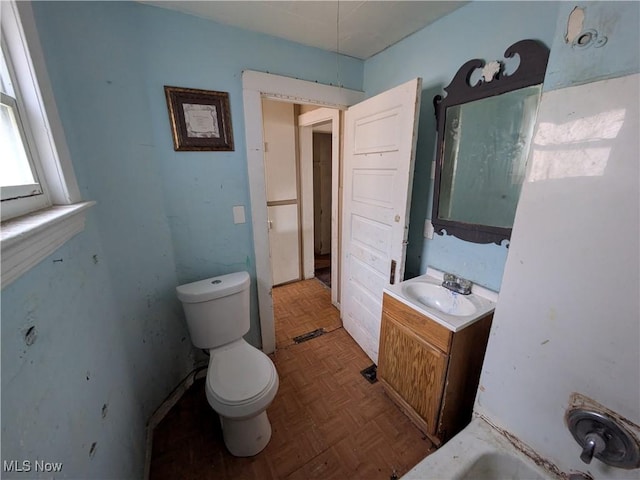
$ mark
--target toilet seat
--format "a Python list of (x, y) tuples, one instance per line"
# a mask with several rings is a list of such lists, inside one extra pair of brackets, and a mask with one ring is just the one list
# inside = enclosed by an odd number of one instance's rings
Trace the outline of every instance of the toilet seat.
[(254, 415), (268, 406), (275, 396), (278, 386), (278, 378), (275, 367), (269, 357), (261, 351), (247, 343), (243, 338), (227, 345), (211, 350), (206, 382), (206, 392), (209, 403), (220, 415), (232, 418), (242, 418)]

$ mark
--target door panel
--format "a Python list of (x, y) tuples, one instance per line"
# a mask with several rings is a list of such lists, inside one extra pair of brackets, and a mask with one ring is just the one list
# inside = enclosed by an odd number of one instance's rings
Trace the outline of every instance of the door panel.
[(364, 204), (372, 204), (380, 207), (393, 208), (393, 185), (395, 177), (395, 170), (364, 170), (360, 169), (353, 172), (352, 188), (353, 188), (352, 198), (357, 201)]
[(262, 99), (263, 119), (264, 157), (265, 182), (269, 228), (269, 238), (271, 267), (273, 286), (300, 279), (300, 255), (298, 203), (298, 188), (296, 158), (296, 130), (293, 104), (266, 99)]
[(390, 225), (374, 221), (369, 218), (353, 213), (351, 219), (351, 224), (352, 242), (357, 243), (366, 250), (374, 250), (373, 254), (380, 254), (385, 255), (387, 246), (391, 240), (392, 234)]
[(380, 272), (373, 269), (367, 264), (358, 258), (352, 257), (351, 269), (352, 279), (358, 286), (375, 299), (381, 292), (380, 285), (384, 280), (385, 275), (381, 274)]
[(354, 153), (359, 154), (396, 151), (400, 150), (400, 116), (402, 112), (400, 106), (389, 111), (380, 112), (360, 118), (355, 122), (354, 139)]
[(383, 335), (384, 341), (381, 347), (381, 356), (382, 360), (378, 373), (426, 422), (428, 426), (428, 433), (435, 435), (444, 385), (446, 368), (448, 359), (447, 355), (419, 339), (409, 331), (386, 314), (383, 319)]
[(342, 289), (342, 314), (344, 326), (373, 361), (377, 363), (383, 288), (389, 283), (392, 265), (395, 260), (394, 278), (401, 280), (403, 275), (407, 236), (421, 86), (421, 79), (415, 79), (349, 108), (345, 115), (342, 254), (343, 262)]
[(269, 230), (269, 238), (272, 268), (273, 286), (300, 279), (300, 264), (299, 260), (300, 256), (298, 224), (298, 208), (296, 204), (284, 205), (268, 206)]
[(282, 201), (297, 198), (296, 137), (294, 110), (293, 104), (273, 100), (263, 99), (262, 104), (264, 121), (263, 132), (265, 144), (264, 156), (265, 172), (265, 182), (267, 202)]

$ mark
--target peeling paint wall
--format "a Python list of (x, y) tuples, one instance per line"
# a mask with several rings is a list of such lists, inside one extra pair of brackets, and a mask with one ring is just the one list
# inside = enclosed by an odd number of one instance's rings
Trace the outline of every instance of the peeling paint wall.
[[(193, 351), (175, 289), (176, 284), (236, 270), (247, 270), (255, 279), (244, 134), (241, 73), (248, 68), (335, 84), (336, 55), (135, 2), (36, 2), (33, 6), (48, 71), (83, 197), (99, 202), (88, 214), (87, 229), (2, 291), (1, 360), (2, 429), (1, 460), (63, 462), (62, 470), (55, 478), (142, 478), (147, 419), (194, 365)], [(229, 91), (235, 144), (235, 152), (174, 152), (163, 85)], [(339, 76), (348, 88), (362, 88), (362, 61), (343, 57)], [(259, 346), (260, 338), (255, 288), (252, 284), (252, 329), (246, 339)], [(3, 472), (2, 478), (51, 478), (51, 472)], [(232, 206), (247, 206), (247, 224), (233, 224)]]
[[(637, 297), (640, 290), (640, 253), (639, 222), (640, 175), (638, 135), (640, 128), (640, 33), (640, 2), (606, 2), (562, 5), (540, 108), (529, 161), (529, 170), (519, 204), (499, 302), (496, 309), (475, 409), (566, 473), (583, 472), (594, 478), (639, 479), (640, 472), (612, 468), (595, 459), (588, 465), (580, 461), (580, 449), (565, 424), (565, 414), (578, 392), (639, 426), (640, 422), (640, 308)], [(566, 40), (569, 15), (577, 4), (585, 10), (581, 31), (592, 29), (609, 38), (603, 47), (574, 48)]]
[[(171, 257), (152, 272), (134, 267), (113, 272), (108, 250), (103, 248), (97, 212), (90, 212), (85, 230), (2, 291), (2, 391), (2, 461), (31, 462), (31, 471), (24, 473), (3, 471), (2, 478), (50, 478), (51, 474), (35, 471), (35, 461), (62, 462), (62, 469), (57, 478), (140, 477), (145, 445), (145, 420), (192, 366), (191, 347), (175, 301), (159, 291), (171, 289), (176, 278)], [(132, 276), (140, 287), (138, 299), (124, 299), (113, 284), (126, 282), (126, 276)]]
[(640, 47), (638, 32), (640, 21), (637, 2), (605, 2), (563, 2), (559, 11), (555, 40), (550, 55), (544, 86), (544, 90), (548, 91), (614, 77), (632, 74), (640, 70), (638, 51)]

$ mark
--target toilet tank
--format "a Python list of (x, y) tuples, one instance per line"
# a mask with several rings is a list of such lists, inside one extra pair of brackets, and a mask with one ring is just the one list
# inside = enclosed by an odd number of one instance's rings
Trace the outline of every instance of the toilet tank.
[(250, 278), (248, 272), (237, 272), (178, 286), (176, 289), (178, 297), (182, 302), (192, 343), (198, 348), (207, 349), (215, 348), (241, 338), (249, 331), (250, 325)]

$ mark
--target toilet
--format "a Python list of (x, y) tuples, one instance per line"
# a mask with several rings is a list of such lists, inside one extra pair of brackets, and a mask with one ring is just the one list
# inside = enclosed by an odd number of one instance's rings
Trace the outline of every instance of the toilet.
[(250, 278), (248, 272), (237, 272), (182, 285), (176, 288), (178, 298), (182, 302), (192, 343), (195, 347), (207, 350), (210, 356), (206, 379), (206, 396), (209, 404), (219, 415), (226, 447), (233, 456), (246, 457), (255, 455), (266, 447), (271, 437), (271, 426), (265, 411), (275, 397), (279, 384), (278, 376), (274, 365), (268, 356), (242, 339), (250, 327)]

